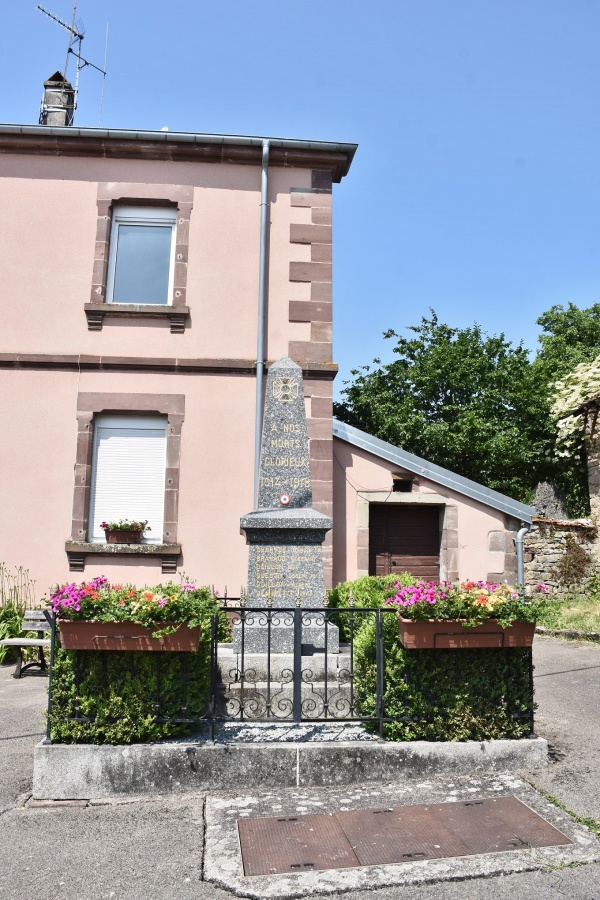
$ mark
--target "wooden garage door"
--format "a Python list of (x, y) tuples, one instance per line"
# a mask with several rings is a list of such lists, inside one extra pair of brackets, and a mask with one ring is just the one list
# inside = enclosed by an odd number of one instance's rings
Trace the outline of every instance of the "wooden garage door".
[(439, 578), (440, 522), (440, 507), (407, 506), (392, 504), (378, 506), (371, 504), (369, 515), (369, 574), (384, 575), (406, 571), (420, 578), (435, 580)]

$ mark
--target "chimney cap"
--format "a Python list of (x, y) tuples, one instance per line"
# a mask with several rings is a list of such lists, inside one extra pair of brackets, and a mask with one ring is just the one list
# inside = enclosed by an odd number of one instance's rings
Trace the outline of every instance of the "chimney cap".
[(73, 89), (71, 83), (66, 80), (64, 75), (59, 71), (57, 70), (48, 80), (44, 82), (44, 87), (49, 87), (57, 85), (63, 86), (69, 89)]

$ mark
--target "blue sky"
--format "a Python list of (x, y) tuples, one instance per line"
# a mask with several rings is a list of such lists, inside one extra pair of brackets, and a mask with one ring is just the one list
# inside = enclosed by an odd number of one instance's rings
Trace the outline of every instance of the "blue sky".
[[(433, 306), (442, 320), (461, 327), (476, 321), (486, 330), (536, 347), (538, 315), (555, 303), (587, 306), (600, 300), (600, 118), (598, 114), (600, 3), (595, 0), (342, 0), (269, 0), (218, 4), (195, 1), (79, 0), (77, 15), (85, 22), (84, 56), (102, 65), (106, 22), (109, 26), (108, 67), (102, 121), (103, 126), (253, 134), (357, 142), (360, 146), (348, 178), (335, 188), (334, 217), (335, 360), (340, 364), (339, 390), (352, 367), (393, 355), (381, 332), (414, 324)], [(65, 63), (66, 33), (35, 9), (35, 2), (15, 0), (4, 18), (0, 47), (4, 122), (37, 122), (42, 81)], [(97, 126), (102, 78), (88, 68), (82, 72), (76, 125)], [(72, 0), (46, 0), (48, 10), (70, 22)]]

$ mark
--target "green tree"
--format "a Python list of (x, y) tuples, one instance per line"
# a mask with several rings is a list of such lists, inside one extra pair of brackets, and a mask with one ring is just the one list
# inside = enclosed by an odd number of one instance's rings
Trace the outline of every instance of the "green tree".
[[(561, 305), (554, 305), (536, 320), (543, 330), (539, 338), (540, 347), (533, 362), (533, 369), (539, 381), (547, 387), (545, 396), (549, 414), (556, 430), (556, 422), (550, 411), (552, 404), (556, 399), (555, 383), (571, 373), (579, 364), (592, 362), (598, 355), (600, 348), (600, 303), (581, 309), (570, 301), (566, 308)], [(566, 458), (557, 443), (558, 434), (555, 429), (550, 454), (552, 465), (551, 479), (567, 496), (569, 510), (572, 515), (586, 515), (589, 511), (586, 453), (583, 436), (573, 441), (570, 454)]]
[(586, 464), (583, 443), (569, 459), (558, 453), (556, 423), (551, 411), (555, 382), (574, 369), (576, 365), (596, 359), (600, 345), (600, 303), (583, 310), (570, 303), (566, 307), (555, 305), (536, 320), (542, 329), (539, 349), (533, 360), (521, 343), (515, 346), (503, 337), (485, 334), (478, 325), (460, 329), (440, 323), (434, 311), (418, 325), (407, 328), (413, 334), (405, 337), (390, 329), (383, 337), (396, 340), (394, 361), (383, 366), (380, 360), (352, 371), (354, 378), (342, 391), (342, 402), (335, 405), (335, 416), (378, 437), (508, 495), (527, 501), (538, 481), (552, 481), (566, 494), (571, 515), (584, 515), (589, 511)]
[(543, 373), (543, 378), (549, 385), (573, 370), (578, 364), (592, 361), (600, 350), (600, 304), (595, 304), (588, 308), (582, 310), (570, 302), (566, 308), (561, 305), (554, 305), (537, 319), (535, 323), (542, 327), (542, 333), (539, 339), (540, 347), (534, 361), (534, 367)]
[(343, 401), (334, 408), (339, 418), (380, 438), (463, 475), (516, 498), (527, 499), (535, 482), (548, 478), (552, 467), (549, 459), (554, 429), (549, 417), (543, 374), (532, 367), (528, 352), (521, 344), (514, 346), (502, 335), (488, 335), (477, 325), (460, 329), (440, 323), (432, 309), (430, 318), (423, 317), (419, 325), (410, 327), (411, 336), (404, 337), (391, 330), (385, 333), (384, 338), (397, 340), (394, 349), (397, 359), (385, 366), (376, 358), (373, 367), (365, 366), (352, 372), (355, 377), (342, 392)]

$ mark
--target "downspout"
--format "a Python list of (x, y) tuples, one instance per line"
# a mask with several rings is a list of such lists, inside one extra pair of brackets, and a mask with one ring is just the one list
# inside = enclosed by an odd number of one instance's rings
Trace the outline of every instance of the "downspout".
[(518, 531), (515, 541), (517, 558), (517, 588), (524, 588), (525, 583), (524, 568), (524, 536), (531, 529), (531, 524), (527, 524)]
[(269, 140), (262, 141), (261, 201), (259, 271), (258, 319), (257, 326), (255, 438), (254, 485), (254, 508), (257, 509), (259, 490), (260, 462), (264, 398), (263, 391), (265, 365), (265, 328), (268, 286), (268, 245), (269, 223), (268, 189), (269, 181), (269, 158), (270, 144)]

